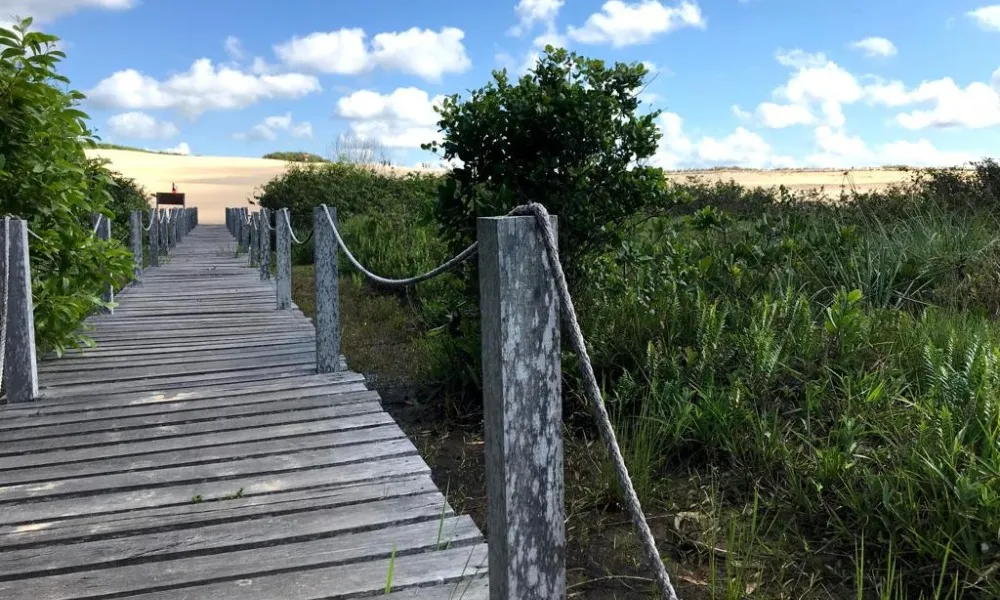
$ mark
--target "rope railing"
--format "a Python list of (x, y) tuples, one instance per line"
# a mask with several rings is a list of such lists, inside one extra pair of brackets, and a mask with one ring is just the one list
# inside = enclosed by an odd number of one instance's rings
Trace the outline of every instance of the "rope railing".
[[(552, 220), (546, 208), (537, 202), (516, 207), (508, 213), (508, 217), (532, 217), (541, 239), (541, 245), (549, 271), (547, 275), (559, 301), (558, 312), (569, 335), (569, 343), (577, 357), (587, 400), (614, 469), (617, 483), (623, 497), (624, 504), (643, 550), (644, 557), (654, 571), (665, 600), (677, 600), (677, 595), (646, 519), (626, 465), (598, 384), (562, 266)], [(334, 321), (339, 321), (339, 308), (324, 295), (337, 294), (335, 266), (322, 253), (325, 247), (317, 230), (322, 222), (328, 225), (336, 249), (341, 250), (352, 267), (372, 282), (385, 286), (406, 287), (434, 278), (456, 268), (480, 253), (480, 241), (475, 242), (454, 257), (425, 273), (405, 278), (391, 278), (378, 275), (363, 265), (349, 248), (337, 226), (335, 216), (325, 204), (314, 210), (314, 227), (310, 235), (317, 236), (317, 369), (322, 372), (322, 354), (330, 354), (329, 348), (324, 352), (322, 347), (326, 344), (321, 338), (329, 337), (328, 326), (323, 323), (332, 317), (322, 313), (332, 311)], [(287, 209), (280, 209), (277, 226), (272, 228), (266, 211), (262, 211), (261, 229), (276, 231), (278, 243), (278, 308), (290, 308), (290, 263), (290, 248), (282, 248), (284, 236), (285, 244), (302, 243), (294, 233)], [(336, 323), (334, 350), (339, 356), (339, 323)], [(561, 411), (551, 417), (560, 421), (552, 427), (561, 436)], [(247, 221), (245, 209), (238, 209), (242, 216), (239, 220), (253, 228), (253, 220)], [(236, 222), (233, 233), (238, 237), (241, 232), (240, 223)], [(256, 235), (258, 243), (270, 234)], [(322, 309), (323, 302), (334, 308)], [(551, 526), (562, 528), (562, 521)], [(556, 349), (554, 360), (558, 363), (559, 357)], [(332, 363), (329, 355), (324, 362)], [(559, 459), (561, 464), (561, 441)], [(561, 478), (559, 500), (561, 501)]]
[(10, 217), (4, 216), (2, 223), (2, 230), (0, 234), (3, 238), (0, 252), (2, 259), (0, 266), (3, 272), (0, 281), (2, 288), (0, 295), (2, 299), (2, 307), (0, 307), (0, 390), (6, 390), (6, 382), (2, 379), (5, 372), (6, 348), (8, 329), (8, 321), (10, 270)]

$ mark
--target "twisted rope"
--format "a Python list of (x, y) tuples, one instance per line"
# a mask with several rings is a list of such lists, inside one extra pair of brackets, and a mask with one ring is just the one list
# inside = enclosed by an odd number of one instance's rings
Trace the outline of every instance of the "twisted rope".
[[(149, 225), (148, 225), (142, 228), (145, 232), (149, 232), (153, 224), (152, 213), (150, 213), (149, 216)], [(140, 211), (140, 226), (142, 226), (142, 214)]]
[[(287, 210), (283, 210), (279, 212), (281, 212), (284, 216), (292, 241), (299, 245), (303, 244), (304, 242), (298, 239), (293, 230)], [(306, 240), (307, 242), (310, 238), (308, 236)]]
[(372, 281), (388, 286), (409, 286), (435, 277), (458, 266), (476, 254), (478, 250), (478, 241), (472, 244), (456, 256), (439, 266), (423, 274), (413, 277), (402, 279), (393, 279), (380, 276), (365, 268), (354, 256), (350, 251), (333, 221), (332, 217), (325, 203), (322, 207), (327, 220), (331, 227), (338, 245), (344, 252), (352, 266)]
[[(543, 234), (547, 257), (552, 270), (561, 303), (561, 312), (565, 326), (569, 331), (570, 344), (578, 357), (578, 363), (584, 382), (584, 390), (614, 468), (618, 485), (624, 497), (626, 508), (648, 561), (655, 572), (656, 578), (660, 584), (664, 600), (679, 600), (660, 555), (629, 474), (597, 381), (561, 263), (556, 239), (547, 209), (538, 202), (515, 207), (507, 216), (533, 216)], [(349, 250), (339, 232), (326, 205), (322, 205), (325, 214), (338, 244), (354, 267), (372, 281), (388, 286), (405, 286), (412, 285), (439, 275), (459, 265), (476, 254), (478, 250), (478, 242), (474, 243), (450, 260), (424, 274), (404, 279), (392, 279), (378, 276), (361, 265)]]
[(105, 218), (103, 214), (98, 213), (96, 222), (93, 228), (93, 232), (92, 233), (96, 235), (99, 230), (100, 227), (104, 218)]

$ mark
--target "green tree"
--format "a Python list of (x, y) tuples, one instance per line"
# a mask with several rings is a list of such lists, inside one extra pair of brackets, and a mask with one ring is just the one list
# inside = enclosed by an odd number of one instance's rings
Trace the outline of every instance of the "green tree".
[(26, 18), (9, 30), (0, 28), (0, 203), (1, 213), (25, 219), (32, 233), (30, 243), (37, 342), (41, 350), (57, 350), (80, 343), (79, 325), (101, 302), (98, 294), (110, 284), (121, 287), (131, 275), (131, 256), (117, 241), (103, 242), (92, 236), (91, 215), (98, 211), (110, 216), (108, 187), (113, 184), (106, 170), (88, 162), (83, 148), (94, 143), (86, 123), (87, 115), (77, 108), (84, 95), (68, 88), (69, 81), (55, 69), (65, 53), (55, 49), (56, 36), (29, 30), (32, 20)]
[(475, 218), (503, 214), (521, 203), (540, 202), (559, 218), (561, 251), (571, 266), (585, 253), (618, 241), (619, 223), (657, 198), (666, 190), (662, 170), (642, 164), (655, 153), (660, 136), (655, 123), (659, 110), (641, 114), (638, 96), (648, 73), (644, 65), (618, 63), (609, 68), (602, 62), (548, 46), (533, 70), (512, 84), (505, 70), (493, 72), (493, 80), (466, 99), (454, 94), (438, 109), (443, 140), (423, 147), (441, 154), (444, 159), (461, 161), (440, 189), (435, 215), (455, 251), (475, 239)]

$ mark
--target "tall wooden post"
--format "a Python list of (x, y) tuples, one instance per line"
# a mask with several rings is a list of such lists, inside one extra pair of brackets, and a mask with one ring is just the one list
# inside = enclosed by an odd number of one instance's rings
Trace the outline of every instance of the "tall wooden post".
[(130, 216), (130, 239), (134, 262), (134, 273), (135, 281), (141, 283), (143, 268), (143, 239), (142, 212), (138, 210), (132, 210)]
[[(317, 373), (329, 373), (339, 370), (340, 355), (339, 283), (337, 269), (337, 244), (323, 205), (313, 209), (313, 229), (316, 301), (315, 306), (316, 345)], [(329, 211), (335, 225), (336, 223), (336, 209), (331, 207)]]
[(291, 305), (291, 234), (286, 212), (288, 208), (278, 210), (275, 215), (276, 227), (276, 301), (277, 309), (282, 310), (289, 309)]
[(270, 266), (271, 246), (271, 218), (270, 211), (265, 208), (260, 208), (260, 233), (259, 237), (260, 245), (259, 255), (260, 275), (260, 280), (269, 280), (271, 276)]
[(149, 244), (150, 248), (149, 255), (149, 263), (150, 267), (159, 267), (159, 221), (158, 210), (154, 208), (149, 211), (150, 226), (149, 227)]
[(6, 277), (0, 279), (1, 286), (6, 278), (6, 287), (0, 300), (6, 300), (7, 321), (6, 338), (4, 345), (3, 381), (9, 403), (29, 402), (38, 396), (38, 379), (28, 239), (28, 229), (26, 221), (4, 218), (0, 223), (0, 258)]
[(565, 571), (564, 488), (560, 356), (559, 302), (543, 239), (534, 217), (478, 218), (484, 406), (490, 599), (564, 599), (566, 592)]

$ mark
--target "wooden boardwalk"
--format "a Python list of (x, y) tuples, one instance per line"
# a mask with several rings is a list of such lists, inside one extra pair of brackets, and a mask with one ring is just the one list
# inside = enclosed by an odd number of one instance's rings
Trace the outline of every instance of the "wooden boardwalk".
[(274, 286), (232, 255), (234, 243), (224, 226), (201, 225), (173, 250), (167, 264), (145, 271), (144, 282), (121, 293), (115, 315), (91, 318), (98, 347), (39, 364), (42, 397), (37, 403), (0, 406), (0, 598), (40, 600), (112, 598), (246, 600), (302, 600), (382, 595), (390, 582), (393, 599), (486, 599), (486, 549), (477, 526), (467, 516), (456, 516), (430, 478), (429, 468), (357, 373), (315, 374), (314, 326), (296, 309), (276, 312)]

